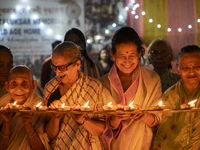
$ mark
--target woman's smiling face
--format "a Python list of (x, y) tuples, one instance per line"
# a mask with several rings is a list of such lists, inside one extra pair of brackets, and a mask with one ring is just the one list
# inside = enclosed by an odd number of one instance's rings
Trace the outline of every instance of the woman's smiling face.
[(184, 84), (187, 86), (198, 86), (200, 81), (200, 54), (199, 52), (196, 52), (192, 53), (187, 53), (182, 55), (179, 59), (178, 72), (181, 76)]
[[(72, 62), (71, 58), (64, 56), (60, 54), (56, 54), (56, 53), (52, 55), (52, 64), (55, 66), (68, 66), (66, 70), (65, 71), (61, 71), (57, 68), (53, 71), (57, 74), (56, 75), (60, 77), (62, 83), (65, 83), (72, 79), (76, 76), (77, 76), (78, 72), (78, 71), (80, 68), (80, 60), (73, 62)], [(69, 65), (70, 63), (74, 63), (70, 65)]]
[(114, 55), (112, 52), (112, 56), (115, 61), (117, 68), (122, 72), (128, 74), (130, 73), (137, 67), (138, 63), (141, 53), (138, 53), (137, 48), (139, 47), (133, 43), (129, 42), (128, 43), (124, 43), (118, 44), (116, 46), (116, 51)]

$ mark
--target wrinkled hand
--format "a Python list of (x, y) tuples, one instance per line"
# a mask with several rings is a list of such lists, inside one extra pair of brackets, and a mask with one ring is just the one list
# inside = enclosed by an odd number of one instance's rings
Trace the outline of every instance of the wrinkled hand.
[[(50, 104), (49, 108), (53, 110), (58, 109), (62, 104), (60, 100), (55, 100)], [(60, 118), (58, 117), (62, 114), (56, 113), (52, 114), (57, 118)]]
[[(0, 115), (4, 121), (6, 123), (10, 123), (14, 114), (14, 112), (1, 112)], [(6, 109), (4, 110), (9, 109), (10, 109), (10, 108), (12, 104), (10, 103), (9, 102), (6, 106), (1, 108), (2, 109)]]
[[(84, 114), (77, 114), (71, 113), (71, 118), (72, 116), (74, 120), (80, 124), (82, 124), (83, 123), (85, 118), (84, 119)], [(72, 110), (76, 110), (80, 109), (80, 106), (75, 104), (71, 106), (71, 110), (74, 111)]]
[(33, 114), (31, 113), (29, 113), (21, 112), (19, 118), (21, 118), (23, 123), (25, 126), (31, 123), (33, 118)]
[[(29, 112), (20, 112), (19, 118), (21, 118), (23, 123), (25, 126), (31, 123), (33, 118), (33, 113)], [(31, 109), (27, 106), (23, 105), (22, 110), (29, 110)]]

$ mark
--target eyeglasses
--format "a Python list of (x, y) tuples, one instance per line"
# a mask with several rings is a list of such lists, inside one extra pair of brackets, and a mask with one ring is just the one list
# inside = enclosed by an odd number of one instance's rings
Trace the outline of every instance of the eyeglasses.
[(169, 53), (168, 52), (164, 50), (154, 51), (153, 50), (149, 53), (153, 56), (158, 56), (160, 54), (163, 56), (167, 56)]
[(51, 67), (55, 72), (57, 69), (58, 67), (58, 70), (63, 71), (67, 71), (69, 66), (73, 64), (75, 62), (77, 61), (75, 61), (68, 64), (69, 65), (64, 65), (56, 66), (51, 63)]

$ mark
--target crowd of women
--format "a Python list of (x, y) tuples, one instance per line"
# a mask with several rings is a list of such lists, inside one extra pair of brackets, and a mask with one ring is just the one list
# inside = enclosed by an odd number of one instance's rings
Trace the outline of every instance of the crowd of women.
[[(1, 109), (11, 109), (13, 101), (17, 101), (17, 104), (22, 105), (22, 109), (33, 108), (34, 105), (39, 102), (53, 110), (59, 108), (62, 104), (69, 105), (74, 110), (82, 106), (88, 101), (90, 106), (96, 111), (111, 102), (119, 107), (127, 106), (133, 101), (139, 110), (150, 110), (162, 100), (167, 109), (180, 109), (181, 104), (186, 104), (192, 100), (196, 99), (195, 107), (200, 108), (200, 48), (195, 45), (189, 45), (184, 47), (179, 51), (177, 59), (177, 66), (178, 74), (170, 72), (173, 56), (173, 52), (169, 42), (163, 39), (157, 39), (151, 43), (147, 49), (148, 53), (147, 58), (153, 69), (141, 63), (143, 58), (144, 50), (142, 46), (142, 42), (135, 30), (129, 27), (122, 27), (113, 36), (111, 45), (111, 54), (113, 61), (109, 72), (103, 75), (100, 67), (93, 62), (87, 55), (85, 39), (81, 31), (77, 29), (72, 29), (67, 32), (63, 42), (57, 45), (52, 52), (51, 61), (51, 67), (55, 74), (53, 78), (46, 84), (44, 89), (43, 98), (41, 98), (34, 93), (36, 83), (29, 68), (25, 66), (13, 66), (13, 57), (9, 48), (5, 46), (0, 46), (0, 87), (1, 92), (0, 105)], [(173, 150), (177, 149), (186, 150), (195, 150), (200, 149), (200, 116), (198, 112), (175, 113), (150, 113), (146, 112), (142, 113), (116, 113), (112, 115), (85, 113), (40, 113), (4, 111), (0, 113), (0, 149), (53, 149), (86, 150), (147, 150), (152, 149)]]

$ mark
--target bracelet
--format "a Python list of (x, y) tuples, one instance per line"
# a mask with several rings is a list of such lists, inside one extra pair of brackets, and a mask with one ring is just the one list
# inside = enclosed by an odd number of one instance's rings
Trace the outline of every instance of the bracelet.
[(34, 134), (30, 136), (28, 136), (29, 139), (33, 137), (34, 135), (35, 137), (36, 132), (34, 132)]
[(0, 133), (1, 135), (6, 138), (9, 138), (9, 136), (4, 135), (1, 131)]
[(150, 114), (153, 115), (154, 119), (154, 121), (151, 125), (152, 127), (156, 125), (157, 120), (157, 116), (154, 114)]

